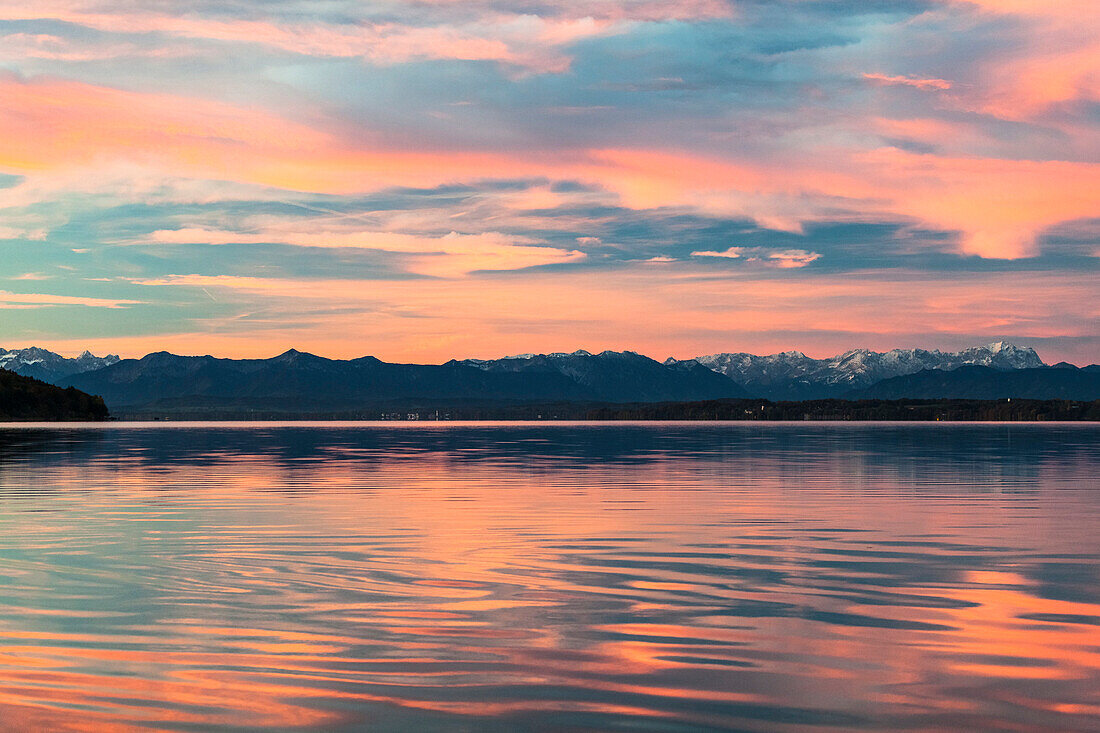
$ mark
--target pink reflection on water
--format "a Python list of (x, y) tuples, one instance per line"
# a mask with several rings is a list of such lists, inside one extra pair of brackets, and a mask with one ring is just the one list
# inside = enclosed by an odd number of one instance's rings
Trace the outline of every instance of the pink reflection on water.
[(0, 603), (0, 717), (17, 728), (123, 730), (180, 727), (413, 728), (429, 720), (476, 726), (479, 720), (511, 721), (516, 728), (553, 729), (573, 719), (590, 728), (612, 719), (768, 730), (798, 728), (1088, 730), (1100, 706), (1100, 605), (1073, 583), (1073, 569), (1095, 573), (1098, 553), (1095, 465), (1077, 455), (1018, 468), (957, 462), (940, 468), (834, 449), (796, 459), (764, 455), (732, 460), (723, 454), (587, 465), (464, 460), (440, 451), (389, 458), (290, 461), (263, 453), (210, 455), (166, 465), (108, 456), (0, 472), (0, 487), (36, 480), (52, 490), (0, 506), (3, 599)]

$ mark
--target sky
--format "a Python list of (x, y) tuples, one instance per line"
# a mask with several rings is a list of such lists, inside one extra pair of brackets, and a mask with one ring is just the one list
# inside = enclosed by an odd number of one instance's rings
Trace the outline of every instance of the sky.
[(855, 348), (958, 348), (1006, 339), (1036, 348), (1047, 361), (1100, 362), (1100, 3), (1092, 0), (114, 0), (0, 0), (0, 346), (139, 355), (152, 351), (243, 357), (271, 356), (292, 347), (340, 359), (371, 354), (390, 361), (427, 362), (528, 352), (629, 349), (659, 358), (736, 351), (770, 353), (795, 349), (820, 357)]

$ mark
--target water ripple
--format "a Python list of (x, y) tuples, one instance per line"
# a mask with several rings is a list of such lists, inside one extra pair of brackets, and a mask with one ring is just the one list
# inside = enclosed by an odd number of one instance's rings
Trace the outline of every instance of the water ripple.
[(653, 426), (226, 426), (112, 427), (90, 429), (0, 429), (0, 728), (7, 730), (245, 730), (514, 731), (1097, 730), (1100, 717), (1100, 429), (1077, 426)]

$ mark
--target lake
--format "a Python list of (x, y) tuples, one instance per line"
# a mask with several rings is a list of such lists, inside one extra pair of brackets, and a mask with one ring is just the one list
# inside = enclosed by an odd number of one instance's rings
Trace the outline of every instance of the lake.
[(92, 426), (0, 426), (0, 730), (636, 731), (1100, 731), (1100, 426), (1093, 424), (650, 423), (646, 424), (107, 424)]

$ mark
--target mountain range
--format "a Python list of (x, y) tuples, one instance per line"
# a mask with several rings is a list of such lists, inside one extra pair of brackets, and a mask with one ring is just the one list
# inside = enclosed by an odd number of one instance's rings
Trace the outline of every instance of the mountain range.
[(633, 352), (604, 351), (598, 355), (582, 350), (570, 353), (528, 354), (491, 360), (469, 359), (450, 363), (470, 366), (490, 375), (525, 375), (531, 379), (541, 375), (560, 375), (580, 386), (591, 399), (608, 402), (639, 402), (684, 401), (695, 399), (686, 395), (708, 392), (725, 397), (754, 397), (738, 385), (716, 378), (717, 374), (705, 365), (691, 362), (678, 362), (662, 364)]
[(273, 358), (240, 360), (181, 356), (160, 352), (63, 379), (65, 385), (103, 396), (110, 408), (263, 410), (289, 413), (403, 408), (414, 402), (424, 406), (480, 402), (554, 401), (577, 402), (677, 401), (748, 396), (735, 382), (698, 364), (668, 366), (634, 352), (606, 352), (596, 355), (585, 352), (518, 360), (502, 359), (495, 363), (451, 361), (441, 365), (392, 364), (369, 356), (350, 360), (334, 360), (292, 350)]
[(825, 359), (814, 359), (798, 351), (764, 356), (741, 353), (726, 353), (661, 362), (633, 352), (527, 354), (496, 359), (454, 360), (437, 365), (387, 363), (370, 356), (347, 360), (329, 359), (293, 350), (269, 359), (228, 359), (157, 352), (135, 360), (87, 353), (71, 360), (37, 347), (11, 351), (0, 349), (0, 368), (104, 397), (111, 410), (133, 413), (173, 412), (243, 414), (254, 411), (285, 415), (443, 409), (450, 405), (540, 403), (635, 403), (680, 402), (753, 397), (770, 400), (950, 398), (969, 399), (1022, 398), (1088, 400), (1100, 398), (1100, 366), (1080, 368), (1064, 363), (1048, 367), (1033, 349), (1002, 342), (955, 352), (918, 349), (881, 352), (859, 349)]
[[(999, 370), (1009, 370), (1041, 368), (1047, 366), (1033, 349), (1019, 347), (1005, 341), (955, 352), (918, 349), (905, 350), (897, 349), (882, 353), (863, 349), (852, 350), (826, 359), (815, 359), (797, 351), (761, 356), (744, 353), (723, 353), (689, 359), (729, 377), (755, 396), (773, 400), (805, 400), (846, 397), (851, 393), (886, 379), (912, 374), (926, 370), (948, 371), (971, 365), (984, 366)], [(669, 359), (666, 364), (685, 363)]]
[(5, 369), (46, 382), (55, 384), (72, 375), (95, 370), (120, 362), (120, 357), (116, 355), (108, 355), (104, 357), (97, 357), (86, 351), (76, 358), (67, 358), (53, 352), (36, 347), (13, 350), (0, 349), (0, 369)]

